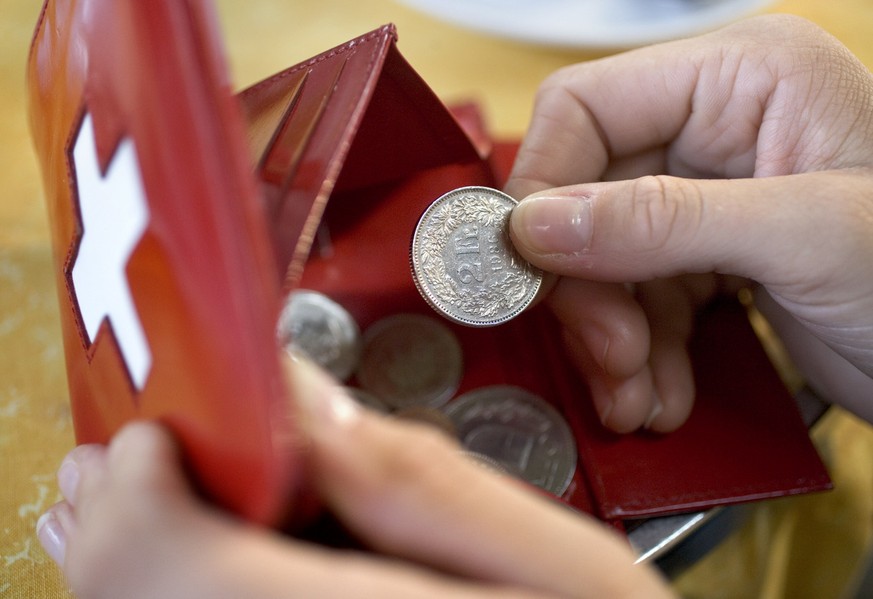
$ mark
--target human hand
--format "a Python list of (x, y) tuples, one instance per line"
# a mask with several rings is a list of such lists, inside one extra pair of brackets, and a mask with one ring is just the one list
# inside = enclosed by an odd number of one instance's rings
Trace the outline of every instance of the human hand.
[(873, 118), (873, 81), (869, 72), (841, 44), (812, 24), (794, 17), (772, 16), (748, 20), (708, 35), (651, 47), (559, 70), (541, 86), (531, 124), (506, 189), (523, 200), (513, 214), (510, 229), (517, 249), (531, 262), (559, 276), (546, 300), (564, 325), (570, 354), (590, 384), (594, 404), (607, 427), (628, 432), (644, 425), (656, 431), (674, 430), (689, 416), (695, 391), (686, 346), (695, 307), (721, 290), (736, 291), (743, 278), (759, 283), (755, 298), (813, 389), (873, 422)]
[(182, 472), (176, 447), (168, 433), (156, 424), (129, 424), (107, 446), (85, 445), (74, 449), (63, 462), (57, 479), (66, 500), (52, 507), (38, 524), (38, 536), (50, 555), (61, 565), (74, 591), (81, 599), (103, 598), (274, 597), (302, 596), (327, 597), (669, 597), (671, 593), (652, 569), (633, 564), (634, 556), (625, 541), (601, 524), (550, 501), (469, 461), (446, 436), (421, 424), (396, 421), (360, 408), (322, 373), (307, 363), (296, 363), (289, 379), (302, 411), (299, 419), (309, 439), (313, 485), (327, 508), (374, 553), (332, 550), (245, 524), (209, 507), (193, 494)]

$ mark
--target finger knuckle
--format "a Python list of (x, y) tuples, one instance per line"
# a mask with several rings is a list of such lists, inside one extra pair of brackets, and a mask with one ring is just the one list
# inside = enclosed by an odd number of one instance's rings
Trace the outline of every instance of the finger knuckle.
[(630, 220), (631, 236), (637, 252), (660, 252), (680, 246), (685, 239), (699, 226), (703, 212), (703, 204), (701, 195), (694, 184), (689, 180), (658, 175), (643, 177), (632, 182)]
[(564, 93), (578, 72), (582, 67), (579, 65), (572, 65), (559, 68), (552, 72), (544, 78), (537, 91), (536, 95), (537, 99), (544, 99), (556, 93)]
[(593, 81), (594, 73), (589, 72), (585, 65), (571, 65), (560, 69), (546, 77), (536, 92), (535, 101), (534, 119), (553, 124), (552, 132), (559, 135), (569, 135), (573, 128), (568, 126), (568, 114), (578, 118), (590, 119), (586, 102), (586, 89)]
[(725, 28), (720, 34), (729, 35), (736, 39), (737, 33), (742, 32), (746, 38), (753, 42), (757, 42), (773, 50), (778, 50), (779, 46), (787, 43), (793, 45), (799, 42), (807, 44), (810, 39), (820, 40), (830, 36), (819, 26), (807, 19), (796, 15), (784, 14), (770, 14), (757, 16), (740, 22), (731, 27)]

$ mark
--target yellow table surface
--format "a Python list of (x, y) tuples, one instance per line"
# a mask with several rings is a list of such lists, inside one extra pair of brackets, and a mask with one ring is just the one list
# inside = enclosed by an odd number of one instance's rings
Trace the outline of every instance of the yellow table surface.
[[(70, 597), (58, 571), (39, 547), (33, 529), (38, 517), (59, 495), (53, 478), (57, 464), (73, 444), (45, 209), (25, 113), (24, 70), (27, 49), (40, 6), (36, 0), (0, 0), (0, 375), (0, 598)], [(539, 80), (560, 66), (601, 56), (607, 52), (555, 50), (488, 37), (430, 19), (393, 0), (350, 2), (338, 0), (252, 1), (218, 1), (233, 76), (239, 88), (389, 21), (398, 25), (401, 51), (436, 92), (446, 100), (475, 99), (482, 104), (493, 132), (516, 137), (524, 133)], [(834, 493), (764, 503), (755, 509), (749, 523), (674, 583), (686, 597), (836, 597), (842, 591), (870, 537), (873, 488), (873, 434), (870, 427), (840, 412), (833, 412), (815, 436), (838, 488)], [(803, 15), (836, 35), (870, 67), (873, 63), (873, 4), (868, 0), (784, 0), (769, 10)]]

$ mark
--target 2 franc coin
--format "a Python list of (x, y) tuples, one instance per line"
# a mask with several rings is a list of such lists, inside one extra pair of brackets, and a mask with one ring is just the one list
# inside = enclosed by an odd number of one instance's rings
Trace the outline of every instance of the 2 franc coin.
[(487, 327), (504, 323), (519, 315), (533, 302), (542, 283), (542, 271), (524, 260), (516, 251), (509, 237), (509, 218), (518, 201), (498, 190), (478, 185), (454, 189), (436, 199), (421, 216), (413, 236), (410, 259), (414, 281), (419, 291), (430, 306), (443, 316), (459, 324), (476, 327)]

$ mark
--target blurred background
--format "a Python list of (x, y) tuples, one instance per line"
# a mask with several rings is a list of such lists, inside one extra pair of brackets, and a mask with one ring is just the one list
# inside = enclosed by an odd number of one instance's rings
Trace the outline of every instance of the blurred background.
[[(558, 67), (619, 52), (623, 47), (701, 31), (752, 12), (781, 12), (802, 15), (834, 34), (869, 67), (873, 66), (873, 4), (868, 0), (789, 0), (770, 2), (747, 0), (541, 0), (495, 0), (427, 2), (423, 0), (318, 1), (216, 0), (233, 81), (240, 88), (385, 23), (397, 24), (401, 53), (445, 101), (476, 100), (482, 107), (492, 133), (501, 138), (519, 138), (525, 131), (538, 83)], [(24, 69), (28, 47), (41, 5), (35, 0), (0, 0), (0, 341), (0, 598), (70, 597), (57, 570), (40, 548), (33, 531), (38, 516), (59, 497), (53, 474), (63, 455), (73, 446), (46, 217), (40, 180), (29, 137), (24, 91)], [(873, 436), (871, 427), (838, 410), (832, 410), (814, 430), (814, 438), (831, 471), (837, 490), (826, 494), (765, 502), (752, 508), (744, 524), (673, 582), (683, 597), (838, 598), (847, 596), (864, 561), (873, 526)], [(586, 9), (585, 26), (565, 27), (571, 20), (558, 14)]]

